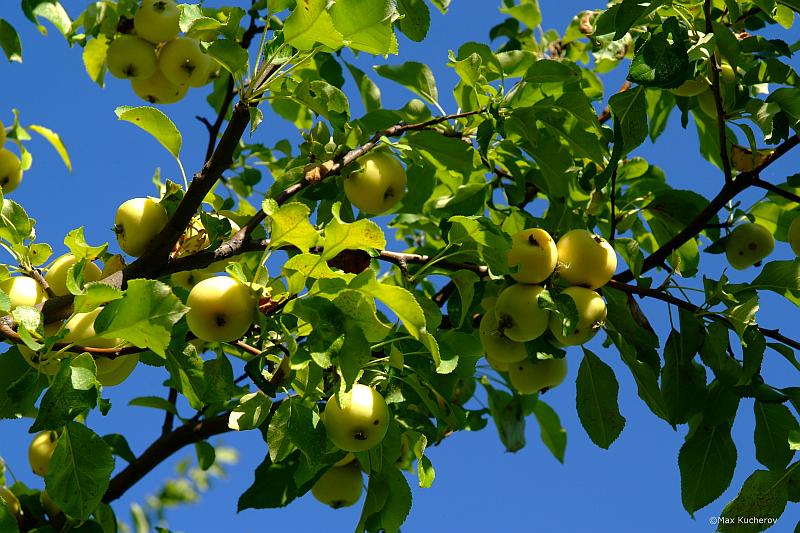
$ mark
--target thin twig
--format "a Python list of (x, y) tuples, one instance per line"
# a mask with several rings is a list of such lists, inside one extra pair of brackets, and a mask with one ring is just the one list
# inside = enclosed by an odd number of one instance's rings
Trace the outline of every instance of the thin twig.
[[(175, 416), (173, 411), (167, 409), (165, 416), (164, 422), (162, 428), (162, 435), (169, 433), (173, 428), (174, 420)], [(167, 400), (171, 405), (176, 406), (178, 390), (170, 387)]]
[[(733, 179), (731, 164), (728, 153), (727, 140), (727, 131), (724, 106), (721, 92), (720, 81), (720, 66), (716, 57), (716, 53), (712, 53), (710, 58), (711, 70), (711, 90), (714, 97), (716, 112), (717, 110), (717, 122), (719, 141), (725, 182), (730, 183)], [(704, 9), (706, 32), (709, 36), (713, 34), (713, 29), (711, 17), (711, 10), (712, 0), (704, 0)]]

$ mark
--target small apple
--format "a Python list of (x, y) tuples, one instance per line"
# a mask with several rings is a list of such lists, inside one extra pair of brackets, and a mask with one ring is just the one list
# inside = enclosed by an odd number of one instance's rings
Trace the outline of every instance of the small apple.
[(127, 379), (136, 367), (139, 361), (139, 354), (131, 354), (116, 357), (112, 359), (105, 357), (97, 357), (95, 361), (97, 368), (96, 378), (103, 386), (108, 387), (118, 385)]
[(53, 454), (57, 446), (58, 436), (54, 431), (42, 431), (35, 436), (29, 447), (28, 457), (33, 473), (42, 477), (46, 474)]
[(21, 181), (23, 176), (23, 172), (20, 160), (14, 153), (4, 148), (0, 148), (0, 190), (5, 194), (9, 193), (17, 188)]
[(186, 94), (188, 90), (188, 85), (178, 85), (171, 82), (165, 77), (159, 69), (150, 77), (146, 79), (131, 80), (131, 86), (135, 94), (144, 100), (154, 104), (171, 104), (180, 101)]
[(539, 295), (545, 290), (542, 286), (518, 283), (507, 287), (498, 297), (495, 308), (495, 314), (503, 334), (514, 342), (525, 342), (533, 340), (542, 335), (548, 328), (550, 312), (546, 309), (539, 307), (538, 302)]
[(709, 82), (701, 75), (694, 79), (685, 81), (684, 83), (676, 88), (669, 89), (669, 91), (677, 96), (686, 97), (696, 96), (707, 90), (709, 87)]
[(196, 337), (211, 342), (228, 342), (236, 340), (243, 336), (250, 328), (253, 322), (257, 302), (250, 288), (234, 279), (226, 276), (216, 276), (201, 281), (192, 288), (187, 299), (187, 305), (191, 308), (186, 315), (189, 328)]
[(528, 356), (524, 344), (512, 340), (503, 334), (498, 319), (494, 310), (486, 312), (482, 318), (479, 327), (479, 336), (487, 357), (492, 359), (501, 363), (510, 363), (522, 360)]
[(728, 261), (733, 268), (740, 270), (748, 268), (761, 261), (773, 251), (775, 243), (773, 235), (762, 225), (755, 223), (745, 223), (736, 227), (730, 234), (726, 243), (726, 254)]
[(135, 198), (122, 203), (116, 213), (114, 230), (121, 249), (131, 256), (138, 257), (144, 253), (153, 239), (161, 232), (168, 220), (166, 210), (157, 202), (150, 198)]
[[(54, 295), (59, 296), (64, 296), (70, 294), (66, 284), (67, 276), (69, 268), (76, 264), (77, 260), (75, 256), (71, 254), (66, 254), (55, 260), (49, 268), (45, 277), (48, 284)], [(100, 280), (102, 276), (102, 271), (97, 265), (90, 261), (87, 261), (84, 267), (83, 274), (85, 282), (92, 282)]]
[(158, 63), (154, 46), (150, 43), (133, 35), (119, 35), (108, 47), (106, 60), (108, 69), (113, 76), (123, 79), (145, 79), (150, 77), (156, 72)]
[(612, 246), (604, 239), (585, 229), (574, 229), (569, 231), (560, 238), (557, 245), (559, 266), (558, 271), (559, 275), (573, 285), (577, 285), (593, 289), (601, 287), (611, 279), (617, 267), (617, 256)]
[(352, 452), (365, 451), (379, 444), (383, 439), (388, 429), (390, 413), (387, 405), (384, 399), (377, 390), (365, 385), (356, 383), (352, 388), (350, 395), (350, 403), (345, 407), (341, 407), (335, 394), (331, 396), (326, 405), (324, 413), (324, 424), (329, 439), (338, 447), (343, 450)]
[(565, 336), (563, 332), (561, 316), (556, 313), (551, 313), (550, 326), (550, 331), (560, 345), (567, 346), (584, 344), (594, 337), (605, 321), (607, 314), (606, 304), (600, 295), (592, 290), (577, 286), (572, 286), (561, 292), (571, 297), (575, 304), (578, 312), (578, 320), (572, 332)]
[(520, 283), (540, 283), (546, 279), (553, 273), (558, 261), (558, 251), (555, 242), (546, 230), (539, 228), (530, 228), (518, 232), (512, 236), (512, 246), (508, 256), (508, 267), (518, 267), (518, 271), (511, 276)]
[(209, 62), (214, 60), (204, 53), (198, 41), (187, 37), (180, 37), (170, 41), (161, 49), (158, 59), (159, 68), (164, 75), (171, 83), (179, 85), (196, 84), (204, 82), (208, 77), (210, 66)]
[(332, 466), (316, 481), (311, 490), (313, 496), (319, 501), (335, 509), (352, 506), (360, 499), (363, 488), (363, 480), (360, 468), (354, 461), (344, 466)]
[(565, 358), (555, 358), (553, 359), (537, 359), (533, 361), (528, 359), (512, 364), (508, 372), (512, 386), (521, 394), (530, 394), (544, 392), (557, 386), (563, 382), (567, 374), (567, 364)]
[(11, 301), (11, 310), (19, 306), (34, 306), (45, 301), (46, 297), (41, 285), (34, 278), (24, 275), (20, 275), (12, 277), (0, 282), (0, 289), (8, 295)]
[(407, 179), (405, 170), (400, 162), (390, 153), (372, 151), (358, 160), (361, 168), (351, 174), (344, 180), (344, 188), (345, 194), (349, 201), (361, 211), (370, 215), (377, 215), (387, 212), (404, 198)]
[(97, 348), (113, 348), (125, 344), (124, 339), (101, 337), (97, 335), (93, 324), (103, 308), (98, 308), (86, 313), (76, 313), (65, 323), (64, 328), (68, 331), (61, 342)]
[(792, 249), (797, 256), (800, 256), (800, 216), (796, 216), (793, 220), (788, 230), (788, 241)]
[(143, 0), (134, 17), (134, 27), (137, 33), (141, 38), (154, 43), (169, 41), (177, 37), (180, 33), (179, 22), (181, 12), (173, 0)]
[(0, 486), (0, 502), (4, 504), (9, 513), (15, 517), (19, 523), (21, 522), (22, 516), (22, 509), (18, 499), (6, 486)]

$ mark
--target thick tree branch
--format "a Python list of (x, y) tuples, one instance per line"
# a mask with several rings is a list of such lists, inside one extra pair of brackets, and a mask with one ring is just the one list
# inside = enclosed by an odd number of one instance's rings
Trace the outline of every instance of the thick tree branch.
[(754, 186), (764, 189), (795, 203), (800, 203), (800, 196), (790, 191), (784, 189), (774, 184), (768, 182), (759, 178), (754, 178), (752, 184)]

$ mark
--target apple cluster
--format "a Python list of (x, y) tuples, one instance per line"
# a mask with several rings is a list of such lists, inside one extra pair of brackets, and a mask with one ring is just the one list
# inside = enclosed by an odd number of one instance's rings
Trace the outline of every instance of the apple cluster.
[(115, 77), (130, 80), (134, 94), (153, 104), (169, 104), (177, 102), (183, 98), (190, 87), (201, 87), (210, 82), (218, 73), (219, 65), (204, 49), (199, 40), (180, 35), (179, 20), (182, 12), (174, 0), (143, 0), (135, 14), (132, 33), (117, 34), (107, 48), (106, 63), (109, 72)]
[(16, 189), (22, 180), (23, 172), (21, 161), (13, 152), (4, 147), (6, 136), (5, 126), (0, 120), (0, 189), (4, 195)]
[[(494, 301), (485, 302), (487, 309), (480, 322), (479, 335), (489, 364), (498, 371), (507, 372), (512, 385), (519, 393), (528, 394), (547, 390), (560, 384), (566, 376), (567, 366), (565, 358), (543, 359), (529, 356), (525, 343), (536, 340), (545, 335), (553, 345), (565, 347), (587, 343), (602, 326), (606, 317), (606, 303), (596, 291), (611, 279), (617, 265), (616, 253), (606, 240), (584, 229), (575, 229), (566, 233), (556, 243), (546, 230), (539, 228), (521, 230), (512, 237), (512, 247), (508, 255), (508, 266), (516, 270), (511, 274), (516, 283), (505, 288)], [(539, 298), (545, 290), (542, 284), (554, 274), (571, 285), (560, 292), (573, 300), (577, 313), (577, 321), (571, 325), (570, 331), (564, 331), (562, 316), (540, 305)]]

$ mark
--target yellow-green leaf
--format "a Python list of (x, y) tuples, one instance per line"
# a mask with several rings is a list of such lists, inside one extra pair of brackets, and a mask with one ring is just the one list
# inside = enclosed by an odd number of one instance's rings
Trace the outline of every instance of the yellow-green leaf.
[(119, 119), (130, 122), (151, 134), (157, 140), (178, 160), (182, 142), (182, 137), (180, 132), (172, 121), (161, 111), (152, 107), (146, 106), (139, 107), (121, 106), (116, 108), (115, 112)]
[(58, 134), (46, 127), (37, 125), (30, 125), (29, 128), (41, 135), (54, 147), (70, 172), (72, 172), (72, 167), (69, 155), (65, 147), (61, 138)]

